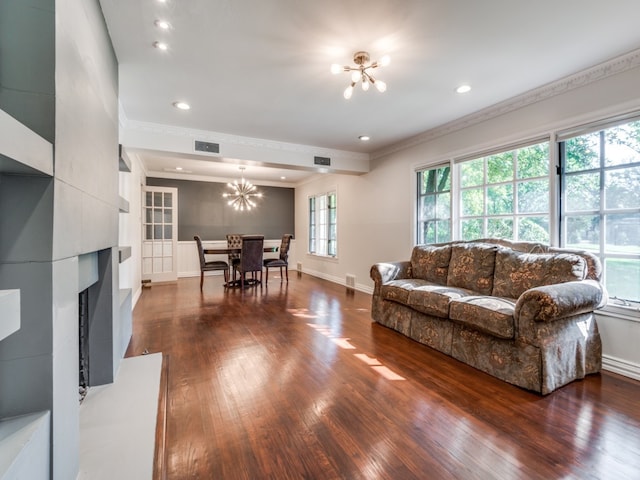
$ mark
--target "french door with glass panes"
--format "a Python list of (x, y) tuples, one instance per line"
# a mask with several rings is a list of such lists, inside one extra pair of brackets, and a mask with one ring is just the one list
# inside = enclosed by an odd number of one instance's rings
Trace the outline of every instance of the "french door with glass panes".
[(178, 207), (177, 188), (167, 187), (154, 187), (148, 186), (142, 188), (142, 224), (143, 228), (142, 237), (142, 279), (157, 282), (173, 281), (177, 280), (177, 237)]

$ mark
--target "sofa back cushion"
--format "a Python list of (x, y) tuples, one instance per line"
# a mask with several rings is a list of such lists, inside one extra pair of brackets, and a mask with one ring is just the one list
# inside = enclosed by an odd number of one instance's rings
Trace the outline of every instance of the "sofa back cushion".
[(465, 288), (486, 295), (492, 294), (493, 284), (495, 261), (497, 246), (481, 243), (455, 244), (450, 248), (452, 248), (447, 279), (447, 285), (456, 287)]
[(499, 297), (519, 298), (522, 293), (531, 288), (535, 287), (585, 279), (587, 271), (587, 265), (585, 259), (576, 254), (558, 253), (533, 254), (518, 252), (502, 247), (497, 253), (492, 295)]
[(411, 257), (412, 277), (426, 280), (441, 285), (446, 285), (450, 259), (451, 255), (451, 245), (442, 246), (418, 245), (413, 248)]

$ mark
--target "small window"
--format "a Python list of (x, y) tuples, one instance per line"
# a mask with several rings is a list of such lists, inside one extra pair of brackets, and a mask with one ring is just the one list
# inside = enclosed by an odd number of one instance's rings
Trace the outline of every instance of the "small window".
[(337, 199), (335, 191), (310, 197), (309, 198), (309, 253), (315, 255), (333, 257), (337, 257)]
[(446, 242), (451, 240), (451, 177), (450, 173), (451, 169), (449, 165), (445, 165), (416, 172), (418, 185), (417, 194), (417, 244), (428, 244)]

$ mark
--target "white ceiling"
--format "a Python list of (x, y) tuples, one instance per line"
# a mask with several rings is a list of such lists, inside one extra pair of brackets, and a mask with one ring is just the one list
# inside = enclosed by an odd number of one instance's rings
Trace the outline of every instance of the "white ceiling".
[[(482, 0), (377, 0), (373, 1), (335, 0), (316, 1), (290, 0), (139, 0), (100, 0), (119, 64), (121, 106), (126, 120), (353, 152), (370, 153), (568, 75), (573, 74), (640, 47), (639, 0)], [(392, 63), (375, 75), (389, 85), (386, 93), (356, 89), (350, 101), (341, 95), (350, 80), (347, 73), (334, 76), (328, 71), (332, 63), (351, 64), (354, 51), (369, 50), (373, 61), (388, 53)], [(139, 155), (150, 174), (181, 166), (195, 175), (218, 177), (238, 176), (238, 168), (232, 158), (218, 163), (141, 150)], [(253, 180), (298, 182), (311, 172), (249, 166), (245, 174)], [(472, 91), (463, 96), (453, 90), (463, 82), (472, 85)], [(181, 100), (191, 103), (190, 111), (178, 111), (171, 103)], [(153, 24), (160, 19), (170, 22), (171, 28), (164, 32)], [(154, 41), (165, 41), (170, 47), (164, 52), (152, 47)], [(363, 144), (357, 137), (363, 134), (371, 135), (371, 141)]]

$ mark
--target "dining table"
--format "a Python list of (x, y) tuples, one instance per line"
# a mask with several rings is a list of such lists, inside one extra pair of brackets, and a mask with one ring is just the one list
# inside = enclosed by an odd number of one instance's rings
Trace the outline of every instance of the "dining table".
[[(238, 254), (242, 251), (241, 247), (224, 247), (220, 248), (203, 248), (204, 254)], [(278, 252), (280, 246), (267, 246), (263, 248), (263, 253), (271, 253)]]
[[(241, 247), (219, 247), (215, 248), (203, 248), (203, 253), (211, 255), (220, 255), (239, 254), (243, 251)], [(238, 288), (241, 284), (240, 280), (230, 280), (225, 283), (225, 287), (233, 288)], [(266, 246), (262, 249), (264, 253), (273, 253), (278, 252), (280, 246)], [(247, 286), (260, 282), (253, 280), (255, 281), (244, 281)]]

